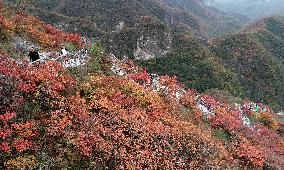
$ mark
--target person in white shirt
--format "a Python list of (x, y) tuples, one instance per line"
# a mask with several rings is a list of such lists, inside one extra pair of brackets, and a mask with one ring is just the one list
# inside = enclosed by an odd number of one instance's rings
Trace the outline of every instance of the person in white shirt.
[(65, 63), (67, 60), (68, 62), (68, 56), (69, 52), (68, 51), (63, 44), (61, 45), (60, 58), (63, 58)]
[(68, 55), (68, 51), (63, 44), (62, 46), (61, 44), (61, 53), (60, 51), (61, 56), (66, 57)]

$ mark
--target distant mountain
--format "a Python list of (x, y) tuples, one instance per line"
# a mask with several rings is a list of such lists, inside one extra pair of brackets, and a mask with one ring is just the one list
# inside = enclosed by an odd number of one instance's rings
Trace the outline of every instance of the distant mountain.
[(270, 103), (276, 108), (284, 108), (284, 29), (284, 25), (283, 18), (267, 18), (245, 29), (241, 33), (230, 35), (232, 36), (217, 39), (213, 46), (213, 50), (217, 56), (221, 58), (224, 65), (227, 68), (238, 75), (240, 81), (245, 90), (245, 95), (256, 101)]
[[(40, 9), (44, 9), (71, 17), (79, 17), (83, 19), (88, 19), (96, 23), (98, 28), (107, 31), (112, 31), (120, 21), (124, 21), (128, 27), (133, 27), (137, 21), (142, 16), (150, 16), (158, 19), (166, 24), (171, 26), (171, 28), (191, 30), (201, 34), (205, 34), (204, 30), (213, 31), (213, 28), (209, 28), (210, 26), (217, 25), (228, 27), (226, 24), (231, 21), (220, 12), (208, 8), (202, 3), (196, 0), (191, 1), (181, 0), (164, 0), (160, 1), (156, 0), (126, 0), (122, 1), (116, 0), (95, 0), (91, 1), (85, 0), (81, 0), (77, 1), (73, 0), (62, 0), (56, 1), (42, 0), (34, 1), (34, 7)], [(209, 34), (215, 33), (213, 32)]]
[(222, 11), (228, 14), (234, 13), (238, 13), (248, 17), (253, 20), (258, 20), (264, 17), (267, 17), (277, 15), (284, 16), (284, 1), (282, 0), (231, 0), (209, 0), (206, 2), (211, 1), (211, 3), (206, 3), (208, 4), (217, 8), (217, 9)]

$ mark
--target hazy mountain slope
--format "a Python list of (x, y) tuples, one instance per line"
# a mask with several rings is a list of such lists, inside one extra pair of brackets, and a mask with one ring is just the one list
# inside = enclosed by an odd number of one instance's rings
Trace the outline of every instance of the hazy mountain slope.
[[(245, 34), (220, 38), (214, 46), (213, 50), (216, 54), (211, 53), (206, 44), (207, 34), (217, 34), (218, 29), (221, 33), (225, 33), (232, 28), (236, 28), (231, 20), (215, 9), (209, 8), (199, 1), (193, 1), (179, 0), (175, 1), (169, 0), (147, 0), (103, 1), (99, 0), (91, 1), (84, 0), (78, 1), (72, 0), (52, 1), (40, 0), (34, 2), (34, 7), (29, 9), (34, 13), (49, 22), (70, 30), (73, 26), (77, 29), (96, 39), (104, 44), (108, 51), (113, 53), (119, 57), (127, 56), (131, 58), (135, 58), (140, 60), (149, 59), (157, 60), (158, 65), (151, 64), (151, 68), (159, 67), (158, 71), (165, 74), (170, 73), (172, 75), (176, 74), (181, 80), (191, 87), (195, 87), (201, 91), (213, 88), (218, 88), (229, 91), (237, 95), (241, 95), (242, 88), (246, 91), (245, 96), (256, 100), (264, 95), (272, 95), (265, 98), (267, 104), (269, 99), (275, 101), (274, 107), (278, 108), (282, 105), (283, 97), (281, 96), (282, 80), (279, 71), (282, 66), (282, 60), (277, 60), (283, 58), (283, 48), (281, 20), (272, 20), (264, 24), (265, 26), (260, 22), (250, 28), (248, 27)], [(251, 81), (242, 78), (244, 73), (237, 68), (233, 69), (237, 64), (231, 67), (233, 57), (239, 53), (244, 54), (244, 60), (251, 55), (257, 56), (254, 61), (249, 63), (249, 69), (255, 80)], [(272, 69), (277, 70), (271, 73), (272, 78), (266, 81), (275, 80), (275, 86), (262, 81), (261, 70), (255, 69), (252, 65), (260, 60), (273, 65)], [(191, 35), (193, 45), (187, 46), (187, 42), (183, 42), (176, 44), (180, 32), (186, 32)], [(167, 56), (168, 63), (163, 59), (153, 59), (162, 56)], [(238, 85), (234, 88), (232, 84), (239, 84), (234, 82), (242, 82), (242, 87)], [(211, 62), (210, 58), (215, 58), (216, 62)], [(194, 48), (200, 46), (201, 44), (202, 48)], [(256, 49), (251, 49), (250, 45)], [(182, 60), (177, 56), (182, 56)], [(227, 76), (223, 76), (226, 72)], [(226, 82), (229, 78), (230, 82)], [(242, 36), (245, 35), (244, 40)], [(165, 70), (163, 68), (170, 68)], [(200, 59), (201, 56), (205, 57)]]
[(209, 36), (216, 36), (224, 34), (238, 30), (240, 27), (240, 23), (242, 23), (235, 20), (238, 18), (231, 17), (217, 10), (212, 8), (208, 8), (202, 1), (195, 0), (191, 1), (185, 0), (166, 0), (167, 4), (176, 8), (180, 10), (182, 9), (191, 13), (198, 18), (199, 21), (203, 24), (205, 31), (205, 33)]
[(282, 59), (282, 63), (284, 59), (284, 19), (282, 18), (268, 18), (264, 20), (257, 23), (256, 25), (262, 25), (257, 28), (254, 26), (249, 28), (244, 31), (247, 32), (255, 32), (252, 30), (257, 30), (254, 35), (255, 35), (256, 40), (257, 39), (261, 42), (263, 46), (265, 46), (267, 50), (280, 59)]
[(232, 0), (214, 0), (215, 2), (213, 6), (222, 11), (229, 14), (234, 13), (238, 13), (248, 17), (252, 20), (258, 20), (264, 17), (272, 16), (275, 15), (279, 15), (284, 16), (284, 11), (283, 13), (284, 7), (284, 1), (282, 0)]
[[(160, 20), (168, 24), (172, 24), (171, 27), (181, 27), (190, 28), (202, 34), (202, 29), (210, 30), (208, 27), (215, 25), (220, 25), (220, 27), (226, 27), (226, 23), (230, 23), (231, 29), (232, 30), (236, 29), (237, 25), (229, 22), (226, 16), (219, 12), (208, 8), (198, 1), (191, 1), (177, 0), (179, 1), (167, 0), (160, 1), (154, 0), (127, 0), (123, 1), (115, 0), (104, 0), (106, 1), (96, 0), (92, 1), (84, 0), (76, 1), (72, 0), (68, 0), (52, 2), (44, 0), (35, 1), (34, 7), (41, 8), (60, 13), (68, 16), (86, 18), (96, 22), (99, 28), (106, 30), (113, 28), (120, 21), (125, 21), (128, 26), (132, 26), (136, 22), (139, 17), (147, 15), (158, 18)], [(205, 21), (209, 23), (202, 23)], [(234, 29), (232, 25), (236, 26)]]
[(217, 56), (221, 58), (225, 67), (231, 70), (237, 74), (245, 90), (246, 96), (251, 98), (254, 100), (272, 104), (276, 108), (283, 108), (284, 104), (284, 76), (283, 51), (284, 47), (283, 30), (284, 23), (280, 19), (272, 18), (268, 18), (248, 28), (241, 33), (230, 36), (223, 39), (218, 39), (214, 45), (213, 50)]

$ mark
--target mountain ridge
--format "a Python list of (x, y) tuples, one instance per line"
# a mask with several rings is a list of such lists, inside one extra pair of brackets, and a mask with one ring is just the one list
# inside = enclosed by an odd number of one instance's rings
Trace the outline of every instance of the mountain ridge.
[[(259, 69), (259, 76), (266, 73), (270, 72), (272, 76), (265, 77), (260, 79), (256, 78), (255, 81), (260, 81), (268, 79), (273, 77), (276, 79), (267, 82), (268, 84), (272, 82), (278, 84), (278, 88), (277, 92), (268, 92), (264, 94), (269, 95), (279, 95), (278, 99), (281, 104), (281, 109), (283, 106), (283, 75), (282, 77), (283, 69), (283, 49), (284, 45), (283, 32), (284, 25), (281, 21), (281, 19), (272, 17), (264, 19), (238, 33), (222, 38), (218, 40), (219, 47), (213, 47), (213, 51), (220, 57), (225, 59), (223, 61), (227, 60), (233, 62), (232, 60), (241, 61), (237, 59), (243, 58), (242, 64), (236, 62), (234, 68), (240, 68), (250, 66), (246, 63), (251, 63), (251, 67), (255, 68)], [(272, 83), (272, 85), (266, 85), (264, 84), (261, 86), (272, 90), (275, 88)], [(227, 52), (223, 53), (222, 50), (228, 48)], [(249, 75), (256, 75), (253, 70)], [(229, 68), (233, 66), (225, 62)], [(275, 25), (272, 30), (271, 29), (271, 24)], [(270, 67), (272, 70), (268, 71)], [(255, 100), (260, 97), (256, 97)], [(246, 75), (241, 74), (242, 76)]]

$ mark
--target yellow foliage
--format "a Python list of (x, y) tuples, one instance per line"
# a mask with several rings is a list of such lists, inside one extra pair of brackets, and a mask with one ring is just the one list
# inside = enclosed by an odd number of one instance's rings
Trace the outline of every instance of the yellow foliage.
[(34, 169), (36, 164), (35, 157), (32, 155), (28, 156), (20, 156), (14, 159), (9, 160), (4, 164), (6, 169), (11, 170), (25, 170)]

